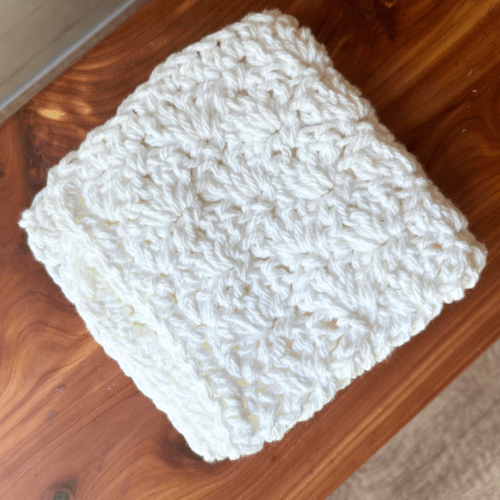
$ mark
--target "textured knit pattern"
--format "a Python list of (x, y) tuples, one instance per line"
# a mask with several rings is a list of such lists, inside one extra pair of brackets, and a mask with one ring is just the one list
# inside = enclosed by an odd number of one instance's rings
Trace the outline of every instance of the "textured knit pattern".
[(308, 419), (354, 379), (426, 327), (446, 303), (462, 298), (466, 289), (474, 286), (485, 263), (486, 251), (468, 231), (466, 218), (432, 185), (417, 162), (378, 121), (371, 105), (335, 70), (323, 46), (293, 18), (274, 11), (250, 15), (170, 57), (121, 104), (114, 118), (90, 132), (78, 150), (69, 154), (49, 174), (47, 184), (21, 218), (32, 250), (79, 312), (94, 337), (160, 410), (164, 411), (194, 451), (210, 462), (259, 452), (265, 442), (279, 440), (296, 422)]

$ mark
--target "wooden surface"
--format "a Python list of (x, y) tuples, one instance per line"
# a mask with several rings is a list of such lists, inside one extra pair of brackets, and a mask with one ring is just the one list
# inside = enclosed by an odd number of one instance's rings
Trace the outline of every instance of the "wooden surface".
[(329, 496), (328, 500), (499, 500), (500, 493), (500, 340), (498, 340), (414, 418)]
[(32, 97), (71, 64), (101, 40), (127, 18), (145, 4), (147, 0), (0, 0), (0, 122), (15, 112)]
[[(263, 1), (153, 0), (61, 75), (0, 127), (0, 499), (51, 499), (56, 491), (67, 491), (67, 498), (97, 500), (113, 498), (136, 499), (324, 499), (495, 341), (500, 335), (500, 3), (489, 2), (362, 0), (351, 2), (329, 0)], [(207, 464), (189, 450), (184, 440), (92, 339), (78, 315), (38, 263), (34, 261), (17, 224), (19, 214), (45, 182), (46, 171), (82, 141), (88, 131), (112, 116), (120, 102), (169, 54), (252, 11), (274, 6), (297, 17), (325, 44), (339, 70), (365, 93), (375, 106), (381, 119), (421, 162), (430, 178), (468, 216), (471, 231), (489, 248), (488, 262), (479, 284), (461, 301), (445, 307), (428, 328), (364, 376), (357, 379), (311, 420), (297, 425), (279, 443), (267, 444), (262, 452), (239, 460)]]

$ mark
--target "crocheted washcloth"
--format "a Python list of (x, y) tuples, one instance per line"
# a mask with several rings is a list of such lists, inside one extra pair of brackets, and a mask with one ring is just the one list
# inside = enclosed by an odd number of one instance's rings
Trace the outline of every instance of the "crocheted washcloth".
[(94, 338), (183, 435), (192, 449), (209, 461), (257, 453), (266, 441), (279, 440), (296, 422), (308, 419), (349, 383), (424, 328), (440, 311), (443, 304), (462, 298), (466, 289), (474, 286), (485, 263), (486, 251), (467, 230), (467, 220), (430, 182), (416, 161), (377, 120), (373, 109), (334, 68), (323, 46), (292, 17), (273, 11), (250, 15), (168, 58), (120, 106), (115, 117), (89, 133), (79, 149), (71, 153), (49, 172), (47, 184), (19, 222), (27, 231), (31, 249), (82, 316)]

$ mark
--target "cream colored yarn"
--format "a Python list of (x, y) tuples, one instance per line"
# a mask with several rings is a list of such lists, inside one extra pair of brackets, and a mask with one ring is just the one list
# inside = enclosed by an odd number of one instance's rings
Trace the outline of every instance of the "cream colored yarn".
[(31, 249), (82, 316), (93, 336), (184, 436), (194, 451), (211, 461), (257, 453), (267, 441), (279, 440), (296, 422), (308, 419), (354, 379), (426, 327), (446, 303), (463, 298), (464, 290), (474, 286), (485, 264), (486, 250), (468, 231), (466, 218), (429, 182), (418, 163), (378, 121), (371, 106), (333, 67), (325, 49), (294, 18), (272, 11), (248, 16), (168, 58), (120, 106), (115, 117), (89, 133), (84, 143), (49, 172), (48, 182), (19, 222), (27, 231)]

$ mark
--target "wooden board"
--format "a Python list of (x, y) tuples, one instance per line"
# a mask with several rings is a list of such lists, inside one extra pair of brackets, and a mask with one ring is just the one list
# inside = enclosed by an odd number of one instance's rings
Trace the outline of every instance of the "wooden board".
[(32, 0), (21, 2), (17, 0), (2, 0), (0, 22), (0, 121), (4, 121), (64, 70), (146, 3), (146, 0)]
[(500, 340), (496, 342), (485, 352), (414, 418), (383, 446), (326, 499), (331, 500), (494, 500), (499, 497), (500, 485), (500, 395)]
[[(16, 500), (20, 498), (131, 499), (324, 499), (497, 339), (500, 333), (500, 4), (489, 2), (362, 0), (347, 2), (338, 0), (274, 1), (153, 0), (61, 75), (0, 126), (0, 498)], [(239, 460), (208, 464), (192, 453), (181, 436), (92, 339), (74, 309), (30, 253), (17, 222), (21, 211), (44, 185), (47, 170), (81, 143), (87, 132), (112, 116), (120, 102), (168, 55), (252, 11), (274, 6), (297, 17), (325, 44), (337, 68), (373, 102), (381, 119), (421, 162), (430, 178), (467, 215), (472, 232), (489, 248), (488, 262), (478, 285), (461, 301), (445, 307), (428, 328), (374, 369), (355, 381), (311, 420), (297, 425), (278, 443), (267, 444), (262, 452)]]

